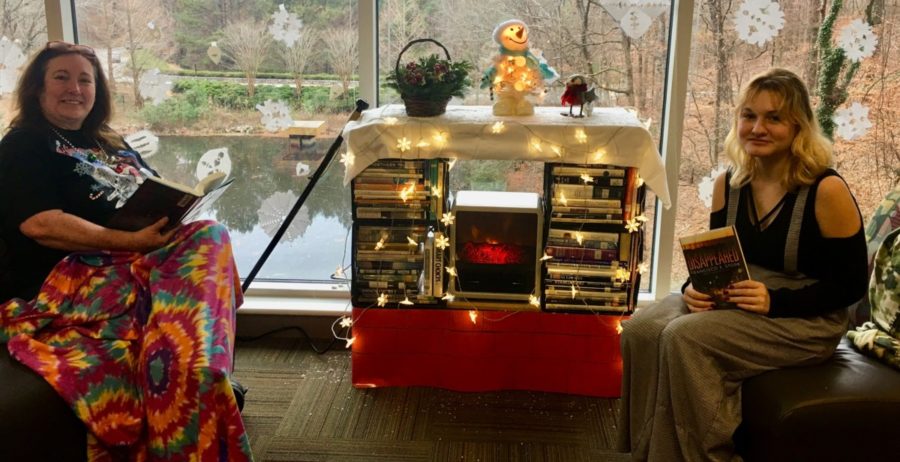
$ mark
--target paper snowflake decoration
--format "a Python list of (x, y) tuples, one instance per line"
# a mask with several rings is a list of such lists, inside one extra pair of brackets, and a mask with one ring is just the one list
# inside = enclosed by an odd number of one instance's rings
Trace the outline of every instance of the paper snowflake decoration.
[(280, 4), (278, 11), (272, 14), (272, 22), (269, 26), (268, 30), (275, 39), (284, 43), (287, 47), (291, 48), (299, 40), (301, 30), (303, 26), (302, 20), (295, 14), (287, 12), (284, 4)]
[(870, 25), (861, 19), (855, 19), (841, 30), (837, 43), (844, 51), (848, 59), (854, 62), (858, 62), (862, 59), (872, 56), (878, 43), (878, 39)]
[(232, 165), (228, 151), (225, 147), (210, 150), (203, 154), (198, 162), (195, 173), (195, 177), (200, 181), (210, 174), (217, 172), (225, 173), (226, 176), (230, 176)]
[(0, 95), (11, 93), (15, 90), (19, 75), (19, 68), (25, 64), (26, 57), (18, 43), (10, 40), (5, 36), (0, 39)]
[[(257, 212), (257, 222), (267, 236), (274, 236), (283, 224), (287, 212), (293, 207), (297, 200), (298, 196), (290, 191), (278, 191), (262, 201)], [(303, 205), (286, 230), (283, 239), (284, 242), (290, 242), (304, 235), (312, 221), (308, 207)]]
[(702, 178), (698, 186), (698, 193), (700, 200), (704, 203), (707, 208), (711, 207), (714, 185), (715, 179), (725, 171), (727, 167), (720, 165), (713, 169), (709, 175)]
[(304, 177), (308, 175), (310, 171), (310, 166), (303, 162), (298, 162), (295, 167), (295, 176), (300, 177)]
[(849, 108), (843, 108), (838, 110), (833, 118), (836, 125), (836, 130), (838, 135), (847, 140), (851, 140), (865, 135), (872, 124), (868, 118), (869, 108), (863, 105), (858, 102), (854, 102)]
[(207, 50), (207, 55), (213, 63), (218, 65), (221, 61), (222, 55), (222, 50), (218, 47), (217, 42), (213, 41), (210, 45)]
[(125, 137), (125, 141), (136, 151), (140, 154), (142, 158), (148, 158), (154, 155), (159, 150), (159, 138), (151, 132), (147, 130), (141, 130)]
[(745, 0), (738, 9), (734, 17), (735, 27), (739, 38), (751, 44), (761, 46), (773, 39), (784, 26), (784, 14), (777, 2), (768, 0)]
[(290, 110), (286, 102), (267, 100), (262, 104), (255, 107), (262, 113), (261, 122), (268, 132), (273, 132), (293, 126), (293, 120), (290, 114)]
[(172, 80), (168, 80), (166, 76), (160, 74), (159, 68), (154, 68), (143, 73), (140, 78), (139, 91), (143, 99), (150, 99), (154, 105), (158, 105), (169, 97), (173, 84)]
[(670, 8), (670, 2), (649, 0), (630, 0), (626, 1), (618, 0), (601, 0), (600, 4), (618, 23), (623, 32), (629, 37), (633, 39), (638, 39), (647, 31), (656, 17), (665, 12)]

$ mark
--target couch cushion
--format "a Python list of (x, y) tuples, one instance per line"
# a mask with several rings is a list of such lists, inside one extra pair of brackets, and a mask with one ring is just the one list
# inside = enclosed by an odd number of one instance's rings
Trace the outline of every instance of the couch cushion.
[(86, 428), (70, 408), (45, 380), (26, 367), (11, 358), (5, 344), (0, 344), (0, 461), (82, 461), (86, 459), (87, 451), (87, 437)]
[(900, 438), (896, 438), (896, 424), (900, 418), (900, 373), (855, 351), (850, 345), (848, 340), (844, 338), (831, 359), (817, 366), (771, 371), (748, 380), (742, 385), (743, 423), (734, 438), (740, 452), (748, 460), (772, 461), (833, 460), (860, 460), (861, 455), (876, 461), (881, 454), (886, 461), (900, 453)]

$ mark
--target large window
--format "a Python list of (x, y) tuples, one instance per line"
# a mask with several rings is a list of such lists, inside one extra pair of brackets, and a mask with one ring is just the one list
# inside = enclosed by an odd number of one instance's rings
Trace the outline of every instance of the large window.
[[(159, 148), (147, 159), (165, 175), (188, 183), (215, 164), (228, 165), (237, 182), (211, 214), (230, 228), (242, 276), (249, 272), (343, 125), (359, 94), (382, 104), (400, 103), (397, 94), (381, 86), (404, 46), (415, 38), (430, 37), (444, 44), (452, 58), (473, 61), (476, 83), (497, 49), (490, 36), (495, 24), (513, 17), (524, 20), (531, 29), (531, 43), (564, 78), (548, 88), (543, 105), (558, 105), (565, 77), (584, 73), (598, 90), (598, 106), (633, 106), (658, 140), (667, 162), (680, 165), (669, 180), (678, 207), (670, 211), (657, 210), (654, 197), (647, 196), (647, 214), (660, 222), (646, 227), (664, 231), (647, 242), (646, 263), (671, 252), (673, 259), (661, 258), (664, 268), (651, 268), (662, 276), (655, 286), (661, 292), (678, 288), (686, 275), (675, 238), (707, 227), (711, 178), (722, 162), (720, 154), (739, 87), (753, 75), (773, 65), (791, 68), (806, 79), (826, 120), (838, 121), (834, 133), (837, 168), (849, 183), (866, 218), (900, 175), (900, 154), (897, 150), (900, 60), (891, 40), (900, 14), (896, 0), (820, 1), (599, 2), (583, 0), (492, 1), (474, 0), (375, 0), (221, 1), (77, 0), (74, 4), (75, 22), (67, 26), (69, 1), (59, 1), (62, 12), (44, 10), (45, 1), (29, 0), (0, 4), (3, 66), (0, 70), (0, 113), (9, 121), (11, 91), (23, 60), (46, 41), (50, 23), (50, 38), (76, 40), (96, 48), (111, 79), (117, 112), (113, 127), (126, 136), (146, 130), (159, 138)], [(337, 267), (349, 265), (349, 188), (343, 187), (340, 164), (335, 163), (325, 174), (258, 277), (278, 281), (331, 281)], [(454, 186), (474, 189), (541, 190), (540, 165), (523, 162), (509, 166), (459, 165), (453, 174)], [(450, 104), (491, 105), (487, 90), (475, 89), (464, 99)], [(404, 52), (403, 61), (442, 50), (426, 42)], [(304, 121), (304, 137), (288, 138), (288, 121)], [(667, 94), (670, 83), (686, 75), (687, 87)], [(690, 41), (689, 53), (672, 53), (671, 43)], [(690, 5), (694, 16), (685, 22), (675, 14)], [(836, 51), (842, 44), (849, 48), (841, 62)], [(665, 134), (670, 125), (682, 125), (682, 132)]]

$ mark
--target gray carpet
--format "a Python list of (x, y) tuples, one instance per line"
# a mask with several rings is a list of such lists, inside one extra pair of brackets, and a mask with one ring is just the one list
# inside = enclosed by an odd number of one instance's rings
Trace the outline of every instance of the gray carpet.
[(355, 389), (351, 386), (349, 352), (340, 348), (319, 356), (307, 347), (305, 341), (283, 338), (271, 338), (237, 344), (235, 377), (249, 389), (243, 415), (256, 461), (531, 461), (550, 462), (603, 461), (626, 462), (629, 456), (614, 452), (616, 400), (558, 394), (516, 391), (484, 393), (462, 393), (430, 388), (401, 388)]

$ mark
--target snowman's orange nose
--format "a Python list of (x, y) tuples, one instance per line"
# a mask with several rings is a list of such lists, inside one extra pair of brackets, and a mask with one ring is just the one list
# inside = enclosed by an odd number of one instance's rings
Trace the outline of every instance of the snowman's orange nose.
[(521, 39), (524, 31), (524, 30), (525, 29), (520, 27), (517, 32), (516, 34), (517, 38)]

